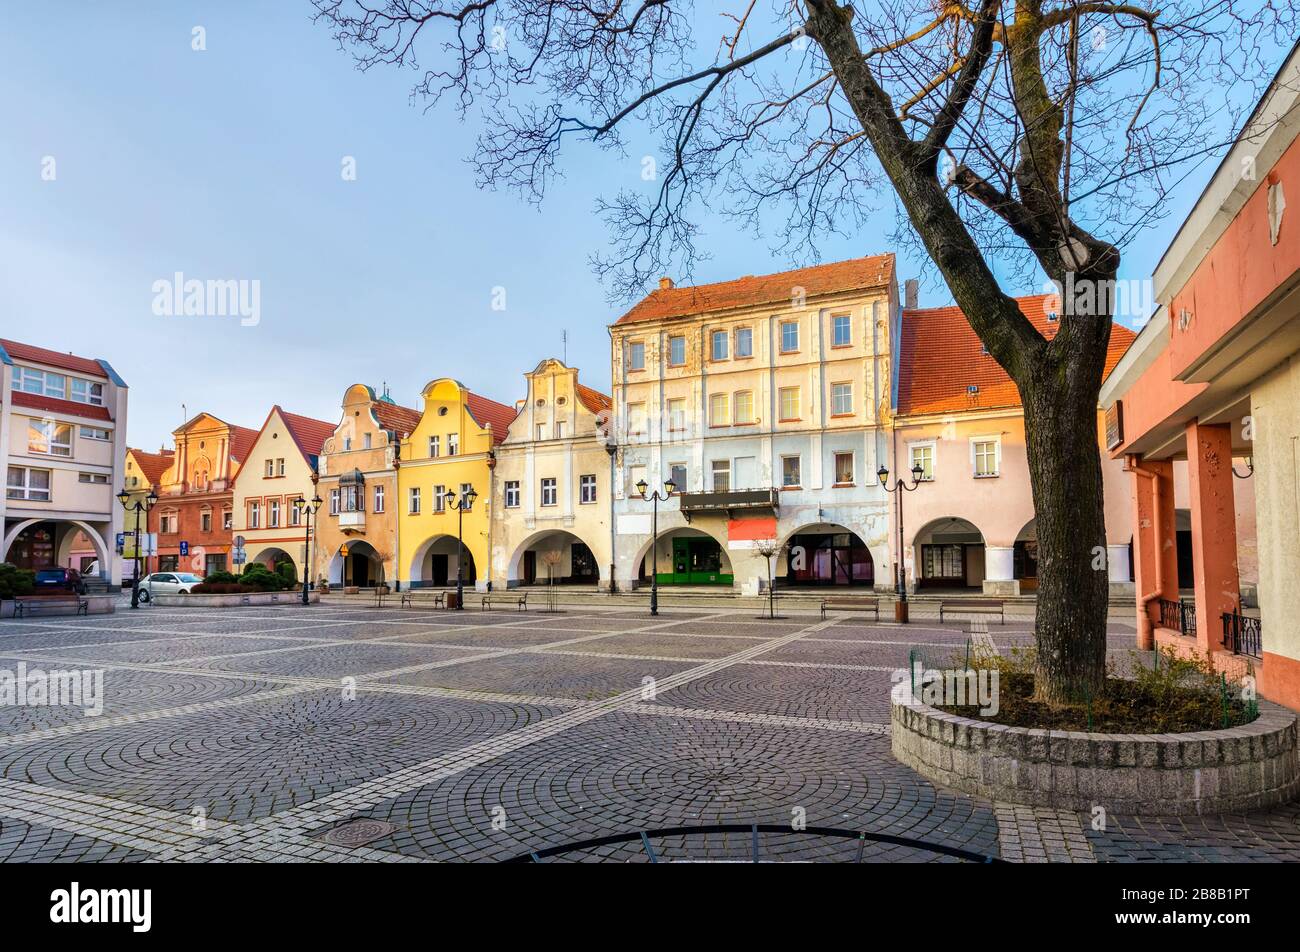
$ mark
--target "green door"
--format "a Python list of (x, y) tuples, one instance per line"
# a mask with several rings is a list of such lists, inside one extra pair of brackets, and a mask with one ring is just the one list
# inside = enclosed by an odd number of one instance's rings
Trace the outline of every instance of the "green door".
[(691, 538), (674, 538), (673, 543), (673, 563), (671, 577), (671, 584), (688, 584), (690, 580), (691, 550)]

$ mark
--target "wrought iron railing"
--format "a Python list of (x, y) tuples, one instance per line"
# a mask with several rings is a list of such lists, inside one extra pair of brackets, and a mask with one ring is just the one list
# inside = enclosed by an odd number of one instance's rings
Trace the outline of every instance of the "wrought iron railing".
[(1171, 629), (1178, 631), (1184, 635), (1195, 636), (1197, 629), (1197, 622), (1195, 604), (1190, 602), (1165, 599), (1159, 599), (1159, 627)]
[(1195, 603), (1186, 601), (1179, 601), (1180, 609), (1182, 616), (1182, 624), (1181, 629), (1184, 635), (1194, 637), (1197, 633), (1197, 619)]
[(1225, 645), (1236, 654), (1262, 659), (1261, 619), (1225, 611), (1222, 615)]

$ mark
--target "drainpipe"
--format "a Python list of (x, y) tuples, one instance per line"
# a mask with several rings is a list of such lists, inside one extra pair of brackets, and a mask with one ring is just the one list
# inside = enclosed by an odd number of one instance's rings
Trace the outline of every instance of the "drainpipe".
[(1163, 535), (1161, 520), (1161, 481), (1158, 473), (1143, 467), (1137, 462), (1138, 457), (1134, 454), (1126, 454), (1122, 471), (1153, 479), (1153, 528), (1156, 541), (1155, 576), (1155, 588), (1152, 593), (1138, 595), (1138, 606), (1140, 610), (1138, 638), (1139, 644), (1144, 643), (1154, 644), (1154, 633), (1148, 607), (1150, 603), (1162, 597), (1164, 587), (1163, 568), (1163, 554), (1161, 550)]

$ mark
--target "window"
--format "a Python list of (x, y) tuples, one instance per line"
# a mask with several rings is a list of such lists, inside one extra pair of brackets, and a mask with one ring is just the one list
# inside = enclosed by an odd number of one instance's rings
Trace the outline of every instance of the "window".
[(520, 482), (515, 480), (505, 482), (505, 499), (504, 504), (506, 508), (518, 508), (520, 505)]
[(372, 433), (365, 433), (363, 436), (363, 445), (365, 449), (372, 449)]
[(580, 503), (585, 504), (595, 503), (597, 500), (597, 494), (596, 475), (580, 475)]
[(374, 502), (373, 511), (376, 513), (383, 513), (385, 509), (385, 489), (383, 485), (376, 485), (374, 488)]
[(716, 330), (711, 333), (711, 359), (717, 361), (725, 360), (729, 358), (729, 336), (727, 331), (723, 330)]
[(408, 510), (409, 514), (416, 515), (420, 513), (420, 487), (412, 487), (409, 489), (408, 504)]
[(274, 474), (274, 461), (268, 458), (265, 462), (265, 478), (273, 478)]
[(288, 525), (292, 527), (297, 527), (301, 525), (301, 509), (296, 500), (289, 500), (287, 504), (288, 521)]
[(640, 435), (646, 432), (647, 423), (645, 405), (643, 402), (628, 403), (628, 431), (629, 435)]
[(846, 347), (851, 345), (851, 319), (849, 315), (832, 316), (833, 347)]
[(12, 386), (13, 390), (45, 396), (66, 399), (66, 378), (62, 375), (49, 373), (31, 368), (19, 366), (15, 368)]
[(799, 421), (800, 401), (800, 391), (798, 387), (786, 387), (778, 390), (779, 406), (779, 416), (781, 421)]
[(222, 525), (223, 531), (228, 531), (233, 529), (233, 510), (229, 509), (223, 509), (222, 514)]
[(28, 453), (65, 457), (71, 457), (71, 425), (45, 420), (28, 420)]
[(783, 456), (782, 461), (782, 487), (787, 488), (793, 488), (801, 486), (801, 458), (797, 456)]
[(685, 364), (686, 360), (686, 340), (684, 336), (677, 335), (669, 337), (669, 362), (670, 366), (681, 366)]
[(200, 531), (203, 533), (210, 533), (212, 529), (212, 514), (211, 510), (206, 509), (201, 511), (200, 516)]
[(352, 436), (348, 436), (344, 438), (344, 445), (343, 447), (344, 451), (350, 451), (352, 448)]
[(260, 502), (253, 501), (248, 504), (248, 528), (254, 529), (260, 528), (261, 520), (261, 513)]
[(458, 433), (449, 433), (447, 436), (447, 449), (448, 455), (456, 455), (458, 452)]
[(630, 498), (639, 496), (639, 492), (636, 488), (637, 484), (645, 479), (646, 473), (646, 467), (643, 465), (634, 465), (629, 467), (628, 474), (627, 494)]
[(736, 358), (751, 357), (753, 352), (752, 343), (752, 328), (745, 327), (736, 329), (735, 334), (735, 344), (734, 348)]
[(712, 492), (727, 492), (730, 488), (730, 460), (724, 459), (711, 461), (712, 485)]
[(350, 512), (364, 511), (364, 485), (351, 482), (347, 482), (340, 487), (340, 511), (345, 512)]
[(281, 505), (280, 499), (271, 499), (268, 504), (268, 527), (277, 529), (280, 525)]
[(428, 437), (429, 458), (437, 458), (440, 454), (440, 437), (435, 435)]
[(446, 508), (447, 493), (445, 484), (438, 484), (433, 486), (432, 503), (432, 512), (439, 513), (445, 512)]
[(102, 428), (88, 427), (83, 426), (79, 428), (80, 438), (106, 442), (111, 440), (111, 431)]
[(338, 488), (330, 489), (329, 504), (329, 511), (330, 515), (338, 515), (340, 511), (340, 491)]
[(78, 482), (85, 484), (91, 484), (106, 485), (111, 481), (107, 474), (80, 472), (78, 476)]
[(975, 440), (973, 444), (974, 472), (975, 477), (996, 477), (999, 473), (998, 463), (999, 449), (997, 440)]
[(781, 349), (782, 353), (791, 353), (799, 351), (799, 325), (797, 321), (787, 321), (781, 323), (780, 327), (781, 333)]
[(674, 432), (679, 431), (684, 431), (686, 428), (686, 403), (685, 399), (679, 398), (668, 399), (667, 404), (669, 424), (669, 430)]
[(688, 472), (687, 465), (683, 463), (675, 463), (670, 465), (669, 472), (670, 477), (679, 492), (687, 491), (687, 486)]
[(285, 477), (285, 458), (279, 458), (276, 462), (276, 473), (277, 477)]
[(103, 390), (103, 385), (77, 378), (72, 378), (71, 382), (69, 398), (77, 402), (100, 406), (104, 405)]
[(711, 394), (709, 403), (710, 411), (710, 426), (724, 426), (729, 424), (729, 394)]
[(911, 445), (910, 452), (911, 465), (908, 469), (914, 469), (919, 464), (922, 471), (921, 481), (929, 481), (934, 479), (934, 444), (929, 444)]
[(557, 484), (555, 478), (541, 478), (541, 506), (553, 506), (557, 504)]
[(536, 425), (536, 441), (545, 441), (547, 438), (547, 428), (545, 423)]
[(458, 504), (464, 504), (466, 500), (466, 496), (472, 488), (471, 483), (461, 483), (459, 487), (459, 495)]
[(831, 388), (831, 411), (834, 416), (852, 415), (853, 411), (852, 383), (832, 383)]
[(6, 498), (10, 499), (34, 501), (51, 501), (51, 471), (49, 470), (10, 466), (7, 473)]
[(562, 439), (565, 437), (565, 421), (556, 421), (556, 439)]
[(733, 397), (733, 422), (738, 425), (754, 424), (754, 414), (753, 395), (752, 391), (737, 391)]
[(640, 371), (644, 369), (645, 365), (645, 346), (643, 341), (633, 341), (628, 344), (628, 367), (629, 371)]
[(852, 485), (854, 481), (854, 456), (852, 452), (834, 454), (835, 485)]

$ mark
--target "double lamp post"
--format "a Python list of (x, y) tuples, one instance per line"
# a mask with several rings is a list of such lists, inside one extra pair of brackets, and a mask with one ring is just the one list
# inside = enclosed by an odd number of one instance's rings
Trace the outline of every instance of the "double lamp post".
[(898, 558), (896, 566), (896, 585), (895, 622), (906, 623), (910, 620), (904, 566), (904, 537), (902, 499), (903, 493), (916, 490), (923, 480), (924, 470), (919, 462), (913, 465), (911, 472), (913, 478), (911, 486), (907, 485), (901, 477), (896, 479), (892, 489), (889, 484), (889, 469), (882, 465), (877, 472), (878, 480), (885, 491), (896, 495), (896, 504), (898, 535)]
[(151, 487), (146, 497), (132, 501), (132, 493), (124, 488), (117, 494), (117, 498), (126, 512), (135, 512), (134, 545), (134, 574), (130, 607), (136, 610), (139, 606), (139, 587), (141, 579), (141, 548), (142, 544), (141, 527), (141, 516), (144, 516), (145, 527), (147, 531), (147, 519), (149, 511), (160, 501), (157, 492)]

